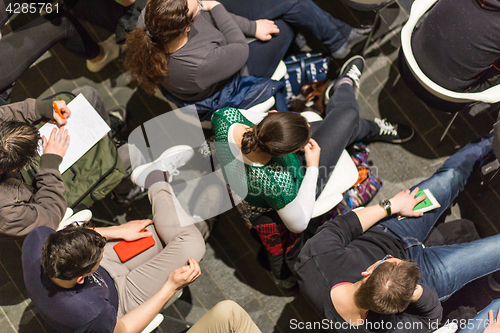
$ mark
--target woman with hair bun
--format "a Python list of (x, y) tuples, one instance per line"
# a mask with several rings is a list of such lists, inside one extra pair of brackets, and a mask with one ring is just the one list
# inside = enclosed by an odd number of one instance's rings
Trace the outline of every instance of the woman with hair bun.
[[(126, 47), (127, 51), (125, 63), (131, 74), (133, 80), (137, 81), (151, 95), (158, 85), (181, 101), (190, 103), (202, 101), (212, 96), (236, 78), (249, 75), (270, 78), (295, 37), (291, 27), (314, 33), (332, 52), (332, 56), (341, 58), (346, 56), (353, 45), (365, 37), (361, 32), (338, 20), (322, 10), (310, 0), (225, 0), (221, 1), (181, 0), (150, 0), (143, 11), (137, 27), (127, 38)], [(248, 44), (245, 37), (258, 39)], [(232, 8), (226, 12), (225, 6)]]
[[(359, 56), (355, 56), (346, 62), (338, 79), (326, 89), (328, 101), (324, 121), (308, 124), (301, 115), (290, 112), (277, 112), (270, 111), (269, 115), (230, 108), (222, 109), (215, 112), (212, 118), (212, 124), (216, 134), (216, 142), (230, 144), (227, 152), (217, 146), (217, 156), (223, 165), (228, 165), (236, 158), (244, 163), (249, 192), (243, 199), (252, 206), (276, 210), (286, 227), (294, 233), (300, 233), (306, 229), (313, 213), (314, 203), (326, 184), (343, 150), (350, 144), (361, 141), (367, 142), (382, 141), (393, 143), (401, 143), (410, 140), (413, 135), (413, 130), (407, 126), (391, 124), (385, 120), (376, 119), (372, 121), (360, 118), (358, 105), (354, 93), (354, 86), (358, 86), (365, 59)], [(304, 174), (302, 166), (307, 167)], [(221, 149), (223, 154), (218, 154)]]
[(408, 126), (393, 124), (376, 118), (372, 121), (360, 118), (358, 105), (354, 93), (354, 87), (358, 87), (365, 60), (361, 56), (356, 56), (348, 60), (344, 65), (338, 78), (327, 87), (325, 97), (328, 101), (324, 120), (309, 125), (301, 115), (296, 113), (271, 111), (267, 114), (229, 108), (218, 110), (213, 114), (212, 121), (216, 141), (215, 152), (233, 194), (242, 199), (240, 207), (244, 220), (257, 232), (267, 251), (272, 271), (278, 285), (286, 288), (292, 286), (295, 282), (288, 267), (293, 267), (295, 256), (310, 235), (314, 234), (316, 225), (308, 229), (309, 223), (313, 213), (316, 198), (320, 195), (344, 149), (350, 144), (361, 141), (367, 142), (382, 141), (393, 143), (401, 143), (410, 140), (414, 131)]

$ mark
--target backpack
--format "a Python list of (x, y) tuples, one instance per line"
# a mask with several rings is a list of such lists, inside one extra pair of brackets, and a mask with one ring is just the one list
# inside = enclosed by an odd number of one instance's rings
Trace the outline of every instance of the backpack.
[(287, 72), (281, 81), (285, 84), (287, 104), (289, 103), (301, 93), (301, 89), (306, 83), (322, 81), (327, 79), (328, 68), (329, 68), (330, 57), (319, 53), (312, 54), (310, 53), (293, 55), (286, 58), (284, 62), (287, 68)]
[[(66, 171), (62, 175), (63, 182), (65, 187), (65, 196), (68, 207), (73, 208), (80, 204), (89, 207), (96, 201), (101, 200), (115, 188), (125, 176), (125, 170), (116, 147), (109, 136), (105, 136)], [(39, 166), (24, 168), (22, 174), (24, 182), (31, 186), (33, 182), (35, 175), (39, 168)], [(67, 104), (76, 96), (71, 93), (64, 92), (45, 98), (53, 100), (64, 100)]]

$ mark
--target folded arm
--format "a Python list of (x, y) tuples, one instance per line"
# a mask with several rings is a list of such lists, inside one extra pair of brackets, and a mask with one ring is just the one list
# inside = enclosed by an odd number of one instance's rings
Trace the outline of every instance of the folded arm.
[(308, 167), (300, 188), (296, 198), (285, 206), (277, 211), (277, 212), (285, 225), (291, 232), (300, 233), (306, 229), (314, 211), (316, 186), (318, 177), (318, 167)]
[(220, 45), (207, 54), (204, 61), (199, 65), (199, 75), (197, 75), (197, 84), (201, 89), (205, 89), (216, 83), (220, 82), (229, 78), (240, 71), (245, 66), (249, 53), (249, 49), (245, 37), (243, 33), (236, 23), (222, 5), (217, 5), (211, 10), (211, 14), (217, 28), (224, 36), (226, 41), (226, 45)]

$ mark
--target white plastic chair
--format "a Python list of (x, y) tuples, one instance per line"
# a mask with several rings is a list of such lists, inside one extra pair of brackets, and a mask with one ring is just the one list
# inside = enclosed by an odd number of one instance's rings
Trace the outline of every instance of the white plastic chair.
[[(275, 103), (275, 99), (276, 98), (272, 97), (267, 100), (248, 109), (248, 111), (256, 112), (260, 112), (263, 113), (269, 111), (269, 110)], [(271, 77), (271, 79), (278, 81), (282, 79), (285, 75), (287, 70), (285, 63), (282, 61), (280, 61), (275, 71)]]
[(411, 37), (414, 29), (420, 17), (428, 11), (438, 0), (416, 0), (411, 7), (410, 18), (402, 30), (401, 39), (403, 52), (410, 69), (415, 77), (423, 87), (436, 96), (444, 100), (457, 103), (481, 102), (490, 103), (495, 103), (500, 102), (500, 85), (495, 86), (480, 92), (466, 93), (461, 93), (448, 90), (440, 86), (428, 78), (422, 71), (415, 60), (411, 46)]
[(162, 322), (164, 318), (164, 316), (160, 313), (155, 316), (155, 318), (140, 332), (143, 333), (149, 333), (156, 329)]
[[(355, 184), (358, 179), (358, 171), (356, 166), (348, 153), (345, 149), (341, 155), (323, 190), (315, 202), (313, 213), (313, 218), (326, 213), (342, 201), (343, 197), (342, 193), (343, 193)], [(300, 114), (305, 117), (309, 123), (322, 120), (322, 119), (316, 112), (307, 111)]]
[[(412, 5), (409, 20), (403, 28), (401, 35), (402, 50), (409, 68), (416, 79), (424, 88), (437, 97), (446, 101), (457, 103), (469, 103), (473, 102), (494, 103), (500, 102), (500, 85), (497, 85), (480, 92), (464, 93), (455, 92), (444, 88), (440, 86), (428, 78), (421, 70), (413, 54), (411, 46), (411, 39), (414, 28), (419, 20), (438, 0), (416, 0)], [(457, 112), (447, 127), (440, 140), (441, 142), (459, 113)]]
[(92, 219), (92, 215), (91, 211), (87, 209), (79, 211), (78, 213), (74, 214), (72, 209), (68, 207), (63, 218), (60, 223), (56, 231), (62, 230), (63, 229), (67, 226), (74, 222), (86, 222), (91, 220)]
[(432, 333), (455, 333), (458, 329), (458, 325), (455, 323), (448, 323)]

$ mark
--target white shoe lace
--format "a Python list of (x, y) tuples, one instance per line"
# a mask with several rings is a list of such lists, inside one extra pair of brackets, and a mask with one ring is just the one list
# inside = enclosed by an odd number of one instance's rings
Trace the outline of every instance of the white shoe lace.
[(171, 181), (172, 177), (180, 174), (179, 170), (178, 172), (178, 167), (179, 167), (178, 163), (182, 158), (182, 154), (178, 154), (173, 156), (173, 158), (166, 163), (163, 164), (164, 170), (164, 171), (168, 171), (169, 175), (169, 181)]
[(359, 81), (362, 74), (358, 67), (355, 65), (353, 65), (346, 74), (346, 76), (353, 80), (356, 87), (359, 87)]
[(374, 118), (374, 122), (379, 126), (380, 130), (379, 134), (380, 136), (387, 135), (396, 136), (398, 135), (396, 126), (390, 123), (385, 119)]

